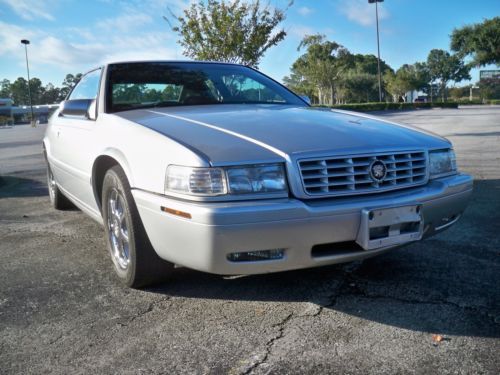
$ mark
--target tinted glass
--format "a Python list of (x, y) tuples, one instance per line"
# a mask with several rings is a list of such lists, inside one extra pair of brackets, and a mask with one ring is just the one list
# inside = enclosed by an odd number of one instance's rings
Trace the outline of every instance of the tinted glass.
[(101, 72), (101, 69), (97, 69), (84, 75), (75, 87), (69, 96), (69, 100), (80, 99), (96, 99), (98, 91)]
[(303, 101), (298, 98), (286, 88), (256, 71), (246, 67), (234, 65), (211, 63), (128, 63), (110, 65), (107, 89), (107, 113), (140, 108), (193, 105), (242, 104), (284, 104), (305, 105)]

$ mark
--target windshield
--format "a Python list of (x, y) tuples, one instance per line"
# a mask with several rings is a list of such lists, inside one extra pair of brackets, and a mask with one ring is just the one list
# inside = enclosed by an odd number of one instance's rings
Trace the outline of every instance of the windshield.
[(144, 63), (133, 63), (113, 64), (109, 66), (107, 92), (107, 112), (114, 112), (142, 108), (195, 105), (226, 104), (290, 104), (306, 106), (304, 102), (286, 88), (262, 74), (252, 69), (243, 66), (212, 63), (186, 63), (156, 62)]

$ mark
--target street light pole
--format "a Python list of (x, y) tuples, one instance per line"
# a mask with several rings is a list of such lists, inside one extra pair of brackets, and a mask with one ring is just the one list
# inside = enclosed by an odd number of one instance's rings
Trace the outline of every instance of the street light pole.
[(29, 102), (30, 106), (31, 114), (31, 126), (35, 126), (34, 114), (33, 109), (31, 92), (30, 85), (29, 65), (28, 60), (27, 45), (30, 44), (30, 40), (24, 39), (20, 41), (25, 47), (26, 65), (27, 69), (28, 85)]
[(377, 40), (377, 44), (378, 58), (377, 62), (378, 70), (378, 76), (379, 96), (379, 101), (382, 102), (382, 86), (381, 79), (380, 58), (380, 53), (379, 32), (378, 11), (378, 2), (383, 2), (383, 0), (368, 0), (368, 3), (375, 3), (376, 13), (376, 22)]

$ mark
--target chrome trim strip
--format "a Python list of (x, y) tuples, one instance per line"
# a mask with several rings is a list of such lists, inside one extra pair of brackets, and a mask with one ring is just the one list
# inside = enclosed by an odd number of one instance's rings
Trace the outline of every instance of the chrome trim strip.
[(452, 225), (458, 221), (461, 217), (463, 215), (459, 214), (455, 219), (449, 222), (438, 227), (435, 227), (434, 229), (436, 232), (444, 229)]

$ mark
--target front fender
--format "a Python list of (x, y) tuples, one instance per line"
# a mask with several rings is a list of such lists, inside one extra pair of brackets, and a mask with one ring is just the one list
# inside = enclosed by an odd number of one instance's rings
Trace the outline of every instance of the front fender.
[(121, 166), (125, 173), (127, 177), (129, 183), (131, 187), (135, 187), (134, 176), (127, 159), (124, 153), (120, 150), (115, 148), (109, 147), (102, 151), (99, 156), (95, 159), (94, 164), (92, 170), (92, 176), (96, 175), (95, 174), (95, 170), (98, 158), (102, 156), (107, 156), (113, 158)]

